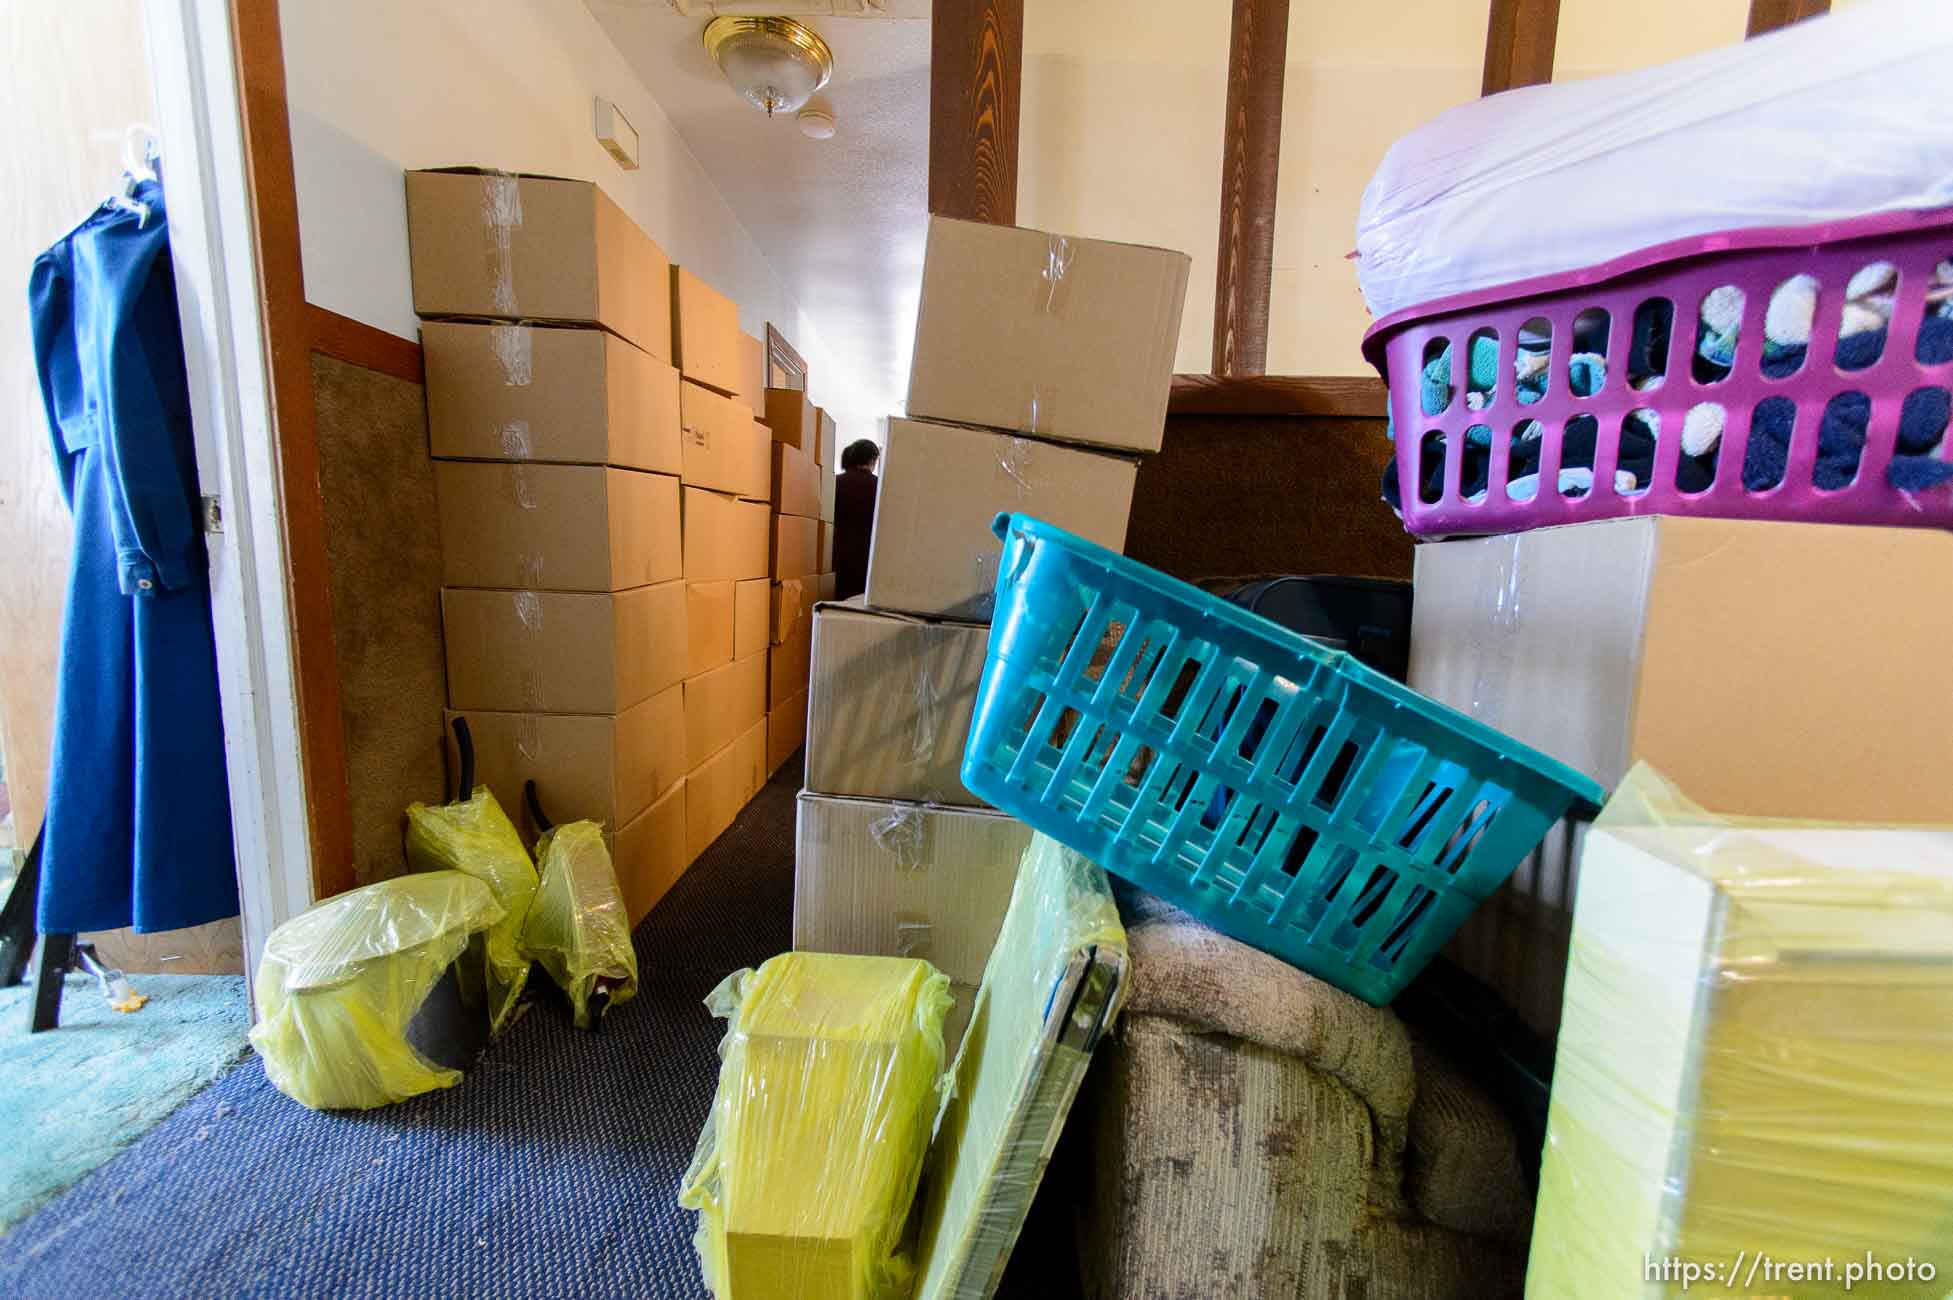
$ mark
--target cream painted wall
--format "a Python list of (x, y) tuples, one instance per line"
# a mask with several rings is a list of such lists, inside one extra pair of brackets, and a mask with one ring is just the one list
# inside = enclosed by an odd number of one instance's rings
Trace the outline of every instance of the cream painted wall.
[(1744, 40), (1750, 0), (1576, 0), (1562, 0), (1555, 53), (1554, 81), (1565, 81), (1649, 67)]
[(1025, 0), (1017, 223), (1067, 234), (1178, 248), (1193, 259), (1175, 368), (1203, 374), (1211, 369), (1223, 126), (1231, 5), (1178, 0)]
[[(742, 328), (759, 336), (772, 320), (808, 359), (813, 399), (834, 414), (844, 439), (871, 434), (888, 404), (831, 361), (817, 332), (684, 144), (653, 96), (579, 0), (282, 0), (281, 11), (306, 287), (311, 302), (408, 338), (417, 336), (410, 296), (402, 169), (472, 163), (596, 180), (676, 261), (688, 266), (739, 303)], [(641, 169), (625, 172), (596, 144), (591, 105), (598, 94), (616, 103), (642, 135)]]

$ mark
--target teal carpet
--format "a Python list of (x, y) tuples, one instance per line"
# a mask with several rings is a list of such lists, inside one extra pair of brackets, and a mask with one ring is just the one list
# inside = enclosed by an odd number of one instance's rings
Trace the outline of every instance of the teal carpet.
[(0, 990), (0, 1134), (0, 1233), (143, 1135), (238, 1060), (247, 1047), (248, 1009), (242, 977), (135, 975), (130, 980), (150, 1001), (133, 1015), (111, 1011), (93, 979), (70, 975), (64, 990), (60, 1028), (41, 1034), (27, 1033), (32, 985)]

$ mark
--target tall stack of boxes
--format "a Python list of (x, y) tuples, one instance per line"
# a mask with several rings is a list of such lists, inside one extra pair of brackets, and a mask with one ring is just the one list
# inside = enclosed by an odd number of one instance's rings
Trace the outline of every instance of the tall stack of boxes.
[(889, 420), (864, 598), (813, 607), (805, 788), (798, 809), (794, 942), (799, 949), (928, 957), (950, 977), (965, 1016), (1004, 915), (1029, 829), (970, 795), (958, 775), (987, 644), (1000, 541), (991, 528), (998, 512), (1026, 512), (1115, 550), (1123, 550), (1138, 458), (1160, 447), (1190, 261), (1176, 252), (935, 218), (929, 232), (906, 418)]
[(422, 319), (429, 423), (443, 550), (441, 609), (448, 665), (448, 716), (468, 718), (480, 780), (530, 835), (523, 785), (531, 779), (551, 820), (591, 819), (603, 824), (631, 920), (641, 919), (758, 787), (764, 756), (768, 445), (750, 406), (726, 395), (738, 387), (742, 353), (734, 306), (667, 256), (592, 183), (464, 169), (407, 174), (414, 307)]
[(832, 589), (834, 423), (799, 390), (767, 388), (765, 414), (771, 438), (771, 587), (768, 593), (769, 669), (767, 771), (778, 771), (805, 740), (812, 606), (824, 583)]

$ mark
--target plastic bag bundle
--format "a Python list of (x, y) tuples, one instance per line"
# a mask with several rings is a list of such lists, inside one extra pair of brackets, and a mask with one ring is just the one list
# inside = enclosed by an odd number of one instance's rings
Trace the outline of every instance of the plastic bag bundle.
[(952, 1001), (948, 979), (923, 960), (795, 952), (730, 976), (706, 1000), (710, 1010), (728, 1020), (718, 1090), (678, 1200), (701, 1216), (696, 1242), (707, 1287), (722, 1300), (908, 1300), (915, 1267), (900, 1248), (944, 1080), (943, 1021)]
[(1953, 828), (1887, 827), (1724, 817), (1700, 810), (1645, 764), (1625, 778), (1585, 840), (1527, 1286), (1536, 1300), (1667, 1295), (1943, 1296), (1953, 1284), (1953, 978)]
[(407, 1027), (441, 976), (476, 936), (503, 919), (504, 910), (484, 883), (457, 871), (436, 871), (388, 880), (337, 896), (280, 925), (267, 939), (258, 970), (256, 990), (263, 1016), (249, 1034), (273, 1084), (290, 1097), (314, 1109), (367, 1109), (457, 1084), (461, 1072), (432, 1064), (407, 1040)]
[(600, 825), (581, 820), (552, 829), (539, 841), (540, 883), (523, 928), (522, 947), (529, 957), (541, 964), (570, 1000), (576, 1026), (587, 1029), (593, 1025), (593, 996), (602, 990), (611, 1006), (631, 999), (637, 989), (638, 969), (627, 914)]
[(512, 1014), (528, 977), (531, 959), (521, 950), (521, 935), (538, 883), (537, 872), (516, 830), (486, 786), (477, 786), (469, 799), (435, 807), (414, 803), (407, 808), (406, 854), (410, 866), (417, 871), (459, 870), (485, 883), (503, 909), (502, 918), (483, 936), (481, 960), (467, 964), (470, 986), (479, 980), (492, 1034), (501, 1030)]

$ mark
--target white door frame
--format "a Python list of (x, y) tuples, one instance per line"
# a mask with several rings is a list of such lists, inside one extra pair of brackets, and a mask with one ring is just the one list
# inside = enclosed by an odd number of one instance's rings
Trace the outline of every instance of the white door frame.
[(168, 202), (172, 252), (191, 396), (198, 474), (206, 496), (216, 497), (222, 531), (208, 534), (213, 617), (239, 883), (247, 980), (253, 980), (268, 932), (314, 902), (281, 487), (277, 452), (238, 67), (228, 0), (143, 0)]

